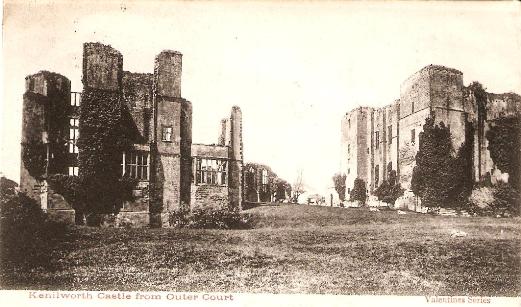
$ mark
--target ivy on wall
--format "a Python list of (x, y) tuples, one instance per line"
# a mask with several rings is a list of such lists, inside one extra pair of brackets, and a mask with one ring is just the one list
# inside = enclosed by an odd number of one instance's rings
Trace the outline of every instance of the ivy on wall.
[(490, 130), (486, 132), (486, 137), (489, 143), (488, 148), (491, 158), (498, 169), (509, 174), (509, 184), (514, 188), (520, 190), (521, 188), (521, 182), (520, 178), (521, 172), (521, 142), (520, 138), (521, 134), (521, 118), (518, 116), (510, 116), (506, 117), (501, 117), (492, 122), (490, 126)]
[(41, 179), (45, 173), (46, 163), (46, 147), (41, 140), (36, 140), (32, 139), (27, 142), (22, 143), (22, 159), (25, 167), (31, 176), (37, 179)]
[(123, 200), (132, 200), (132, 187), (136, 184), (135, 180), (128, 178), (121, 178), (121, 166), (122, 152), (130, 150), (132, 143), (126, 132), (125, 126), (122, 122), (122, 110), (120, 96), (118, 92), (106, 90), (85, 88), (82, 94), (82, 105), (80, 111), (80, 136), (78, 140), (79, 155), (80, 183), (82, 187), (81, 200), (84, 204), (85, 213), (117, 213), (121, 207)]

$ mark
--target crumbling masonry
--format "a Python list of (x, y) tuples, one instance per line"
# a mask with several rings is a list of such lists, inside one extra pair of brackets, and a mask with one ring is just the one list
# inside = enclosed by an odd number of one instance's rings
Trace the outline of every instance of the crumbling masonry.
[[(139, 181), (133, 192), (136, 200), (124, 203), (118, 217), (129, 219), (135, 226), (153, 225), (166, 226), (168, 222), (168, 212), (176, 210), (210, 206), (240, 209), (242, 205), (242, 168), (243, 162), (242, 115), (239, 107), (232, 108), (230, 117), (222, 120), (220, 124), (221, 129), (217, 145), (192, 144), (192, 104), (181, 96), (182, 54), (176, 51), (165, 50), (155, 57), (154, 73), (134, 73), (123, 70), (123, 58), (120, 52), (110, 46), (97, 43), (85, 43), (83, 47), (83, 81), (84, 91), (102, 91), (115, 97), (127, 122), (127, 133), (132, 136), (133, 150), (121, 153), (121, 173)], [(26, 77), (26, 89), (23, 102), (22, 152), (24, 144), (40, 139), (46, 147), (45, 172), (41, 177), (36, 178), (30, 175), (22, 159), (20, 189), (39, 202), (44, 209), (66, 221), (74, 222), (74, 210), (62, 196), (53, 192), (46, 179), (49, 175), (58, 173), (77, 175), (83, 171), (78, 168), (78, 149), (76, 142), (81, 133), (79, 111), (83, 104), (102, 103), (95, 100), (82, 100), (82, 93), (71, 93), (70, 80), (59, 74), (43, 71)], [(151, 213), (151, 206), (162, 208), (160, 213)], [(67, 139), (67, 144), (59, 143), (57, 139)]]

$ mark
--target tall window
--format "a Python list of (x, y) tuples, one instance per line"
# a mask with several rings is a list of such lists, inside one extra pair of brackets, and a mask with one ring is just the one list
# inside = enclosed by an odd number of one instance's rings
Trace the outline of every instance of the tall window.
[(349, 118), (348, 120), (348, 127), (350, 130), (351, 127), (351, 123)]
[(411, 103), (411, 111), (412, 109), (411, 113), (414, 113), (415, 106), (414, 101), (414, 99)]
[(376, 134), (375, 139), (376, 144), (375, 142), (375, 148), (378, 149), (379, 147), (379, 131), (376, 131), (375, 136)]
[(415, 138), (416, 140), (415, 133), (415, 129), (412, 129), (411, 132), (411, 143), (414, 144), (415, 144)]
[(149, 180), (149, 154), (146, 152), (124, 152), (123, 154), (122, 165), (123, 175), (140, 180)]
[(217, 159), (195, 158), (196, 169), (195, 176), (195, 183), (200, 184), (221, 185), (226, 186), (228, 183), (227, 177), (228, 171), (228, 164), (226, 160), (222, 159)]
[(80, 106), (81, 102), (81, 93), (77, 92), (71, 92), (71, 106)]
[(79, 136), (79, 119), (75, 118), (70, 118), (70, 127), (69, 132), (70, 130), (68, 143), (69, 145), (69, 153), (78, 153), (77, 141)]
[(375, 188), (377, 188), (379, 183), (379, 165), (376, 165), (375, 168)]
[(350, 144), (348, 144), (348, 156), (350, 153)]
[(162, 132), (162, 141), (169, 142), (173, 141), (172, 140), (172, 127), (170, 126), (168, 127), (163, 127)]
[(68, 169), (68, 174), (71, 176), (78, 176), (79, 171), (79, 167), (75, 166), (69, 166)]
[(268, 190), (268, 181), (269, 183), (268, 176), (268, 171), (265, 169), (262, 170), (262, 174), (261, 181), (263, 190), (266, 191)]
[(263, 185), (267, 185), (268, 183), (268, 171), (265, 169), (263, 169), (262, 172), (262, 183)]
[(388, 128), (388, 143), (391, 144), (392, 144), (392, 125), (389, 125)]

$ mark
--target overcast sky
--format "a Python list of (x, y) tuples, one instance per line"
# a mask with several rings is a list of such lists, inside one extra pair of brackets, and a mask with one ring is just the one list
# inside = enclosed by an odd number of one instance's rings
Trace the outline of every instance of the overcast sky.
[(331, 178), (340, 166), (340, 122), (343, 114), (360, 105), (384, 106), (399, 98), (400, 85), (406, 78), (426, 65), (435, 64), (456, 68), (463, 72), (465, 85), (477, 79), (491, 92), (521, 92), (521, 6), (515, 2), (489, 3), (417, 3), (285, 2), (218, 3), (158, 1), (70, 2), (15, 1), (11, 4), (4, 4), (3, 37), (3, 89), (1, 106), (1, 153), (0, 171), (9, 178), (19, 181), (22, 96), (24, 91), (24, 77), (40, 70), (48, 70), (60, 73), (71, 79), (73, 90), (81, 91), (82, 42), (96, 41), (111, 45), (123, 54), (125, 70), (136, 72), (153, 72), (154, 57), (164, 48), (183, 52), (182, 96), (193, 103), (193, 141), (199, 143), (213, 143), (217, 141), (219, 119), (229, 115), (232, 105), (240, 106), (243, 113), (244, 160), (267, 164), (280, 176), (292, 182), (301, 168), (305, 183), (320, 192), (333, 185)]

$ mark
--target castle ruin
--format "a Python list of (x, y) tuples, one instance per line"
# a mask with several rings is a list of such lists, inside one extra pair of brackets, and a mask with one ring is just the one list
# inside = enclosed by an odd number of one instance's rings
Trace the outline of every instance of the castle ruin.
[[(81, 108), (89, 105), (95, 109), (98, 104), (114, 104), (125, 120), (125, 133), (132, 139), (132, 149), (121, 153), (121, 176), (128, 176), (138, 181), (133, 190), (134, 200), (124, 202), (118, 217), (130, 219), (135, 226), (156, 225), (165, 227), (168, 223), (168, 213), (177, 210), (188, 210), (199, 207), (222, 207), (240, 209), (242, 205), (242, 168), (243, 162), (242, 113), (238, 106), (233, 107), (230, 116), (221, 121), (217, 145), (192, 144), (192, 104), (181, 96), (182, 54), (176, 51), (165, 50), (155, 57), (154, 73), (135, 73), (123, 70), (123, 57), (120, 52), (108, 45), (97, 43), (85, 43), (83, 47), (83, 93), (71, 92), (70, 81), (63, 75), (44, 71), (26, 77), (26, 89), (23, 100), (22, 156), (26, 145), (39, 140), (44, 144), (46, 153), (43, 174), (36, 177), (30, 174), (22, 157), (20, 189), (41, 204), (42, 208), (66, 221), (74, 223), (74, 213), (71, 205), (60, 195), (52, 191), (46, 179), (53, 174), (66, 174), (77, 177), (82, 171), (78, 166), (78, 155), (82, 154), (77, 145), (82, 126), (80, 114)], [(161, 208), (161, 212), (152, 212), (152, 206)]]
[(466, 123), (473, 125), (473, 177), (475, 181), (480, 181), (489, 176), (493, 182), (500, 180), (508, 180), (508, 174), (504, 174), (496, 168), (491, 158), (485, 134), (493, 121), (501, 117), (521, 114), (521, 96), (514, 93), (497, 94), (487, 93), (486, 108), (480, 107), (472, 88), (463, 86), (463, 74), (459, 70), (431, 64), (421, 69), (401, 84), (400, 97), (391, 104), (381, 108), (359, 107), (345, 114), (341, 123), (341, 171), (347, 175), (346, 181), (348, 199), (355, 179), (359, 178), (365, 181), (368, 193), (372, 193), (386, 178), (389, 170), (395, 170), (402, 188), (409, 189), (415, 162), (415, 156), (419, 148), (419, 136), (427, 117), (434, 116), (437, 123), (442, 122), (449, 127), (453, 146), (456, 151), (466, 140)]

